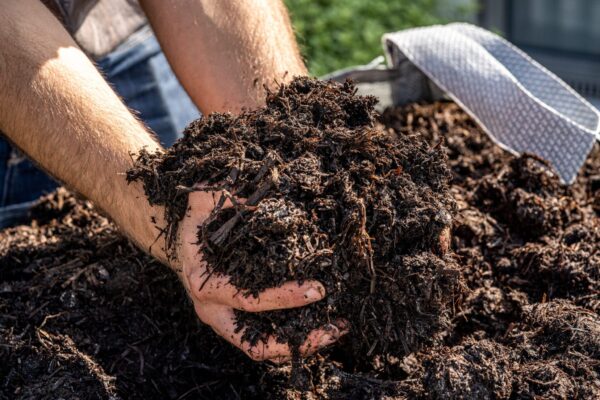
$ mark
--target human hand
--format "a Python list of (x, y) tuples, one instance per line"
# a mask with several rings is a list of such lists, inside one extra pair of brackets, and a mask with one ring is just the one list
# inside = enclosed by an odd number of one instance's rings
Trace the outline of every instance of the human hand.
[[(207, 273), (207, 263), (203, 261), (197, 237), (198, 228), (209, 216), (220, 194), (199, 191), (190, 193), (188, 200), (188, 210), (179, 227), (178, 259), (180, 263), (181, 279), (190, 296), (198, 317), (222, 337), (243, 351), (252, 359), (258, 361), (269, 360), (282, 363), (292, 358), (288, 344), (277, 343), (275, 337), (269, 337), (266, 343), (260, 342), (253, 347), (247, 342), (242, 341), (243, 332), (235, 332), (236, 328), (234, 309), (250, 312), (257, 312), (300, 307), (321, 300), (325, 295), (325, 290), (322, 284), (316, 281), (307, 281), (300, 285), (296, 282), (288, 282), (279, 287), (264, 290), (258, 297), (246, 296), (237, 288), (228, 282), (230, 277)], [(347, 329), (330, 324), (322, 328), (311, 332), (300, 349), (301, 354), (305, 356), (333, 343), (342, 335), (347, 333)]]

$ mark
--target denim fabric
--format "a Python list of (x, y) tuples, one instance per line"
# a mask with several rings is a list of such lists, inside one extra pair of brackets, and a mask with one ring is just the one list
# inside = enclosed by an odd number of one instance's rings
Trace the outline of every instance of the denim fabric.
[[(170, 146), (178, 137), (187, 124), (197, 118), (200, 114), (174, 76), (164, 56), (156, 39), (148, 27), (144, 27), (133, 35), (110, 54), (98, 61), (98, 66), (117, 93), (122, 97), (124, 101), (158, 136), (163, 145)], [(37, 168), (17, 150), (12, 147), (7, 141), (0, 137), (0, 229), (23, 222), (27, 219), (29, 210), (37, 198), (57, 188), (57, 183)]]

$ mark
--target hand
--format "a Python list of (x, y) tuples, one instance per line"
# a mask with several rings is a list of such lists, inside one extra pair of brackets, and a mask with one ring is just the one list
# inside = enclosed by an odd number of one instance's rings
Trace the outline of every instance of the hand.
[[(197, 229), (209, 216), (220, 194), (206, 192), (191, 192), (188, 199), (188, 212), (180, 224), (179, 231), (178, 257), (181, 264), (181, 278), (193, 302), (195, 310), (199, 318), (221, 336), (243, 351), (255, 361), (271, 360), (277, 362), (285, 362), (291, 359), (290, 349), (287, 344), (277, 343), (275, 338), (271, 337), (265, 343), (261, 342), (254, 347), (241, 340), (243, 332), (234, 333), (236, 328), (234, 309), (250, 312), (257, 312), (300, 307), (321, 300), (325, 295), (325, 290), (322, 284), (316, 281), (307, 281), (300, 285), (296, 282), (288, 282), (277, 288), (266, 289), (256, 297), (243, 295), (239, 289), (230, 284), (227, 276), (213, 274), (207, 279), (207, 265), (202, 259), (197, 241)], [(309, 333), (307, 339), (300, 349), (302, 355), (309, 355), (321, 348), (331, 344), (348, 331), (333, 324)]]

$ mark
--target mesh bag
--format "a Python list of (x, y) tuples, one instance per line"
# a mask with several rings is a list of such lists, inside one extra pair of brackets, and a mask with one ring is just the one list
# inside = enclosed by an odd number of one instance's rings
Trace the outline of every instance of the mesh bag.
[(411, 29), (384, 35), (382, 39), (389, 67), (372, 65), (338, 72), (327, 77), (335, 79), (353, 78), (358, 81), (361, 92), (372, 92), (381, 98), (384, 106), (422, 100), (435, 100), (446, 96), (452, 99), (474, 118), (493, 140), (503, 148), (514, 153), (530, 152), (550, 161), (564, 183), (572, 183), (596, 140), (600, 138), (600, 113), (564, 82), (520, 50), (499, 36), (473, 25), (460, 23)]

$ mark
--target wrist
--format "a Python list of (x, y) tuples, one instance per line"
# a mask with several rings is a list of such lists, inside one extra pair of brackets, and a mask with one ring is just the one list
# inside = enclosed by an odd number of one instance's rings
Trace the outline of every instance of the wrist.
[(141, 149), (145, 148), (151, 151), (158, 151), (162, 149), (143, 128), (135, 130), (129, 130), (130, 134), (125, 136), (129, 140), (127, 145), (119, 146), (119, 154), (114, 154), (112, 165), (108, 166), (111, 171), (102, 173), (96, 183), (95, 188), (89, 197), (103, 210), (108, 214), (123, 233), (142, 250), (150, 254), (166, 265), (172, 264), (165, 253), (165, 238), (161, 233), (165, 226), (163, 217), (164, 213), (164, 207), (149, 204), (142, 183), (127, 183), (125, 172), (133, 166), (133, 161)]

